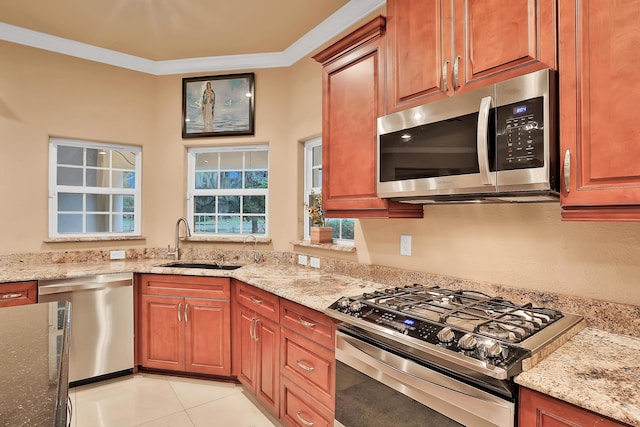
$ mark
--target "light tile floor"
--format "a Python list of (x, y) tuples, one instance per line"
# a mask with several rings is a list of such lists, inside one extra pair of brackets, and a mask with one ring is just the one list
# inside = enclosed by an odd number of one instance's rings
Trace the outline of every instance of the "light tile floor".
[(282, 427), (280, 423), (257, 404), (254, 399), (239, 385), (228, 383), (142, 373), (69, 389), (73, 407), (72, 427), (251, 427)]

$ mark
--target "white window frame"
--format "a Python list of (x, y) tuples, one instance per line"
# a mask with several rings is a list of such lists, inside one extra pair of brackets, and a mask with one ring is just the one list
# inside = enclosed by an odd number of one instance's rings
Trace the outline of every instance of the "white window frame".
[[(91, 238), (114, 237), (141, 237), (141, 219), (142, 211), (141, 207), (142, 157), (141, 147), (61, 138), (52, 138), (49, 143), (49, 238)], [(59, 233), (58, 228), (58, 193), (98, 194), (109, 195), (134, 195), (134, 230), (130, 232), (101, 232)], [(86, 149), (111, 150), (129, 151), (135, 154), (134, 174), (135, 172), (134, 188), (102, 187), (92, 187), (86, 186), (86, 174), (83, 174), (83, 186), (58, 185), (57, 180), (58, 165), (57, 156), (59, 146), (68, 146)], [(86, 216), (88, 212), (84, 202), (82, 213), (82, 229), (86, 231)], [(96, 168), (113, 172), (121, 169), (111, 167), (105, 168)], [(86, 150), (84, 154), (83, 166), (77, 166), (86, 170)], [(113, 213), (110, 205), (108, 214)], [(110, 220), (110, 228), (112, 224)]]
[[(205, 232), (197, 232), (194, 219), (195, 218), (194, 199), (195, 196), (210, 196), (214, 195), (221, 196), (252, 196), (254, 195), (265, 196), (265, 233), (257, 235), (257, 237), (269, 237), (269, 184), (266, 189), (257, 188), (253, 189), (195, 189), (196, 155), (202, 153), (246, 152), (255, 151), (266, 151), (268, 156), (267, 165), (267, 169), (268, 177), (270, 174), (270, 152), (268, 143), (260, 145), (247, 145), (216, 147), (193, 147), (188, 149), (187, 207), (187, 218), (191, 225), (192, 235), (203, 237), (245, 237), (254, 233), (247, 232), (232, 234)], [(246, 165), (243, 163), (242, 169), (243, 177), (246, 170), (251, 171), (251, 169), (246, 169)]]
[[(322, 169), (322, 164), (318, 165), (313, 165), (313, 149), (319, 146), (322, 146), (322, 137), (317, 137), (304, 142), (304, 200), (306, 204), (309, 201), (311, 192), (318, 194), (322, 194), (322, 185), (313, 187), (313, 170)], [(305, 210), (304, 221), (304, 240), (310, 240), (310, 219)], [(348, 239), (336, 239), (334, 238), (332, 243), (347, 246), (354, 246), (356, 240)]]

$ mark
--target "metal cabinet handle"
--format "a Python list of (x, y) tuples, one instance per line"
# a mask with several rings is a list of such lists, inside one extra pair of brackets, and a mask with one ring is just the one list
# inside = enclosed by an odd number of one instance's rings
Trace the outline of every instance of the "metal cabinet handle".
[(2, 299), (14, 299), (22, 297), (22, 294), (16, 293), (12, 294), (6, 294), (2, 296)]
[(252, 302), (256, 304), (262, 304), (263, 302), (263, 300), (261, 300), (253, 296), (250, 297), (251, 302)]
[(255, 320), (254, 333), (254, 339), (257, 343), (260, 339), (257, 332), (258, 330), (258, 324), (260, 321), (261, 320), (256, 318)]
[(316, 324), (312, 322), (306, 320), (299, 316), (298, 319), (300, 324), (308, 328), (315, 328)]
[(255, 318), (252, 318), (250, 324), (250, 331), (249, 329), (250, 337), (251, 339), (255, 340), (254, 329), (255, 331)]
[(184, 315), (185, 322), (188, 323), (188, 310), (189, 304), (185, 304)]
[(296, 416), (300, 422), (302, 422), (304, 425), (312, 427), (314, 424), (315, 423), (307, 420), (301, 415), (302, 413), (301, 411), (297, 411), (296, 414)]
[(563, 165), (563, 170), (565, 189), (568, 194), (570, 191), (571, 167), (571, 154), (569, 149), (565, 150)]
[(178, 311), (177, 316), (178, 314), (178, 319), (179, 323), (181, 321), (181, 317), (182, 303), (179, 303), (178, 307)]
[(307, 371), (311, 372), (315, 370), (315, 367), (311, 366), (307, 364), (303, 361), (299, 359), (295, 361), (299, 367)]
[(442, 71), (442, 92), (446, 93), (448, 90), (448, 76), (447, 78), (448, 72), (448, 65), (449, 61), (445, 60), (443, 64)]
[(459, 88), (460, 86), (459, 73), (459, 64), (461, 57), (459, 54), (455, 59), (453, 65), (453, 84), (454, 90)]

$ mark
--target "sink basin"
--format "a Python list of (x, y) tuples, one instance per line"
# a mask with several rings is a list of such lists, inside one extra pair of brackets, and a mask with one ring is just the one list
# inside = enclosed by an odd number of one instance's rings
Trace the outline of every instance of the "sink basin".
[(177, 262), (173, 262), (175, 263), (164, 264), (163, 267), (188, 268), (208, 269), (221, 270), (233, 270), (237, 269), (241, 267), (240, 265), (223, 265), (203, 263), (195, 263)]

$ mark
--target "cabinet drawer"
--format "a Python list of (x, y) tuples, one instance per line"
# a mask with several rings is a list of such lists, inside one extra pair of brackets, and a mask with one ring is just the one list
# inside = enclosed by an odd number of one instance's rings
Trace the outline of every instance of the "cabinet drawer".
[(140, 278), (141, 293), (146, 294), (191, 297), (197, 297), (211, 299), (230, 299), (230, 278), (171, 275), (143, 274)]
[(334, 413), (318, 402), (306, 393), (299, 386), (284, 377), (281, 382), (281, 419), (286, 426), (299, 427), (306, 427), (310, 426), (317, 427), (328, 427), (333, 426)]
[(266, 318), (275, 322), (279, 322), (279, 297), (266, 291), (254, 287), (239, 281), (234, 281), (235, 295), (236, 301), (240, 304), (260, 314)]
[(333, 321), (327, 316), (317, 311), (287, 300), (282, 299), (280, 306), (280, 321), (281, 325), (289, 328), (299, 333), (309, 339), (330, 349), (335, 349), (335, 329)]
[(334, 408), (335, 358), (334, 352), (323, 347), (286, 328), (281, 328), (281, 373), (305, 389), (309, 394), (329, 408)]
[(37, 282), (33, 281), (28, 282), (21, 282), (0, 284), (0, 307), (5, 307), (21, 305), (32, 304), (37, 302)]

